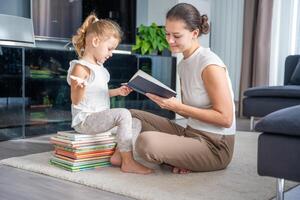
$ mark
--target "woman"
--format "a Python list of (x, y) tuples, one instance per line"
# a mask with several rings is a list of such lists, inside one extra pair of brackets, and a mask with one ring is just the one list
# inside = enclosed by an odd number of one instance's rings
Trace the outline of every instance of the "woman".
[(182, 103), (174, 98), (167, 99), (151, 94), (146, 94), (151, 100), (158, 104), (161, 108), (173, 111), (187, 118), (187, 127), (185, 128), (176, 124), (168, 119), (142, 111), (136, 110), (131, 110), (132, 116), (140, 120), (142, 125), (142, 130), (136, 141), (136, 150), (140, 156), (149, 161), (160, 164), (164, 163), (173, 166), (173, 173), (187, 173), (191, 171), (210, 171), (224, 169), (230, 162), (232, 157), (234, 146), (235, 122), (233, 95), (231, 83), (226, 66), (219, 57), (208, 48), (202, 47), (199, 42), (198, 37), (209, 32), (209, 28), (208, 19), (206, 15), (201, 16), (198, 10), (193, 6), (185, 3), (179, 3), (169, 10), (166, 16), (166, 38), (173, 53), (182, 53), (183, 57), (178, 66), (178, 71), (181, 83)]

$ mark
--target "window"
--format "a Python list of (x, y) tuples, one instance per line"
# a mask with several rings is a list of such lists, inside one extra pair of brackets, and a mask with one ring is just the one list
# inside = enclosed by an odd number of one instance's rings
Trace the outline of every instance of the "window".
[(300, 4), (299, 0), (274, 0), (273, 14), (271, 44), (270, 69), (270, 74), (269, 85), (282, 85), (284, 78), (284, 68), (285, 58), (289, 55), (300, 54), (300, 8)]

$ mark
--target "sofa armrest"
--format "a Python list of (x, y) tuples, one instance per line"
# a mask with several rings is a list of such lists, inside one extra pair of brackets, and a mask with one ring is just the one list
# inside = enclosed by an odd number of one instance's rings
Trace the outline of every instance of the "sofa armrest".
[(294, 106), (276, 111), (272, 113), (271, 113), (263, 118), (256, 124), (255, 129), (256, 131), (275, 134), (286, 135), (300, 136), (300, 105), (296, 105), (298, 106)]

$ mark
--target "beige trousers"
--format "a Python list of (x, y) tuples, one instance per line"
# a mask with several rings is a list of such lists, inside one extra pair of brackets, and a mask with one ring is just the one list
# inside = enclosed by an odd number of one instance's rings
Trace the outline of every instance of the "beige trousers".
[(226, 168), (232, 158), (234, 146), (234, 135), (223, 135), (199, 131), (189, 127), (185, 128), (166, 118), (162, 117), (146, 112), (139, 110), (130, 110), (132, 117), (140, 120), (142, 124), (142, 130), (136, 141), (135, 147), (138, 154), (145, 159), (151, 162), (159, 164), (165, 163), (176, 167), (188, 169), (194, 171), (202, 172), (203, 171), (212, 171)]

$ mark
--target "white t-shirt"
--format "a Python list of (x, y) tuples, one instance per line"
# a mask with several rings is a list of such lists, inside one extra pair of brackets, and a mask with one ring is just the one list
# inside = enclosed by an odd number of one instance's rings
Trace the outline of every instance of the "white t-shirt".
[(83, 99), (80, 103), (76, 105), (72, 104), (71, 106), (72, 112), (72, 127), (73, 127), (84, 121), (91, 113), (98, 112), (105, 110), (110, 108), (110, 103), (108, 87), (108, 83), (110, 79), (110, 75), (106, 68), (102, 64), (100, 65), (92, 64), (84, 60), (71, 60), (68, 72), (67, 81), (70, 86), (71, 82), (70, 76), (72, 72), (75, 65), (78, 64), (85, 66), (90, 69), (90, 75), (87, 80), (87, 84), (85, 90), (85, 95)]
[[(199, 108), (207, 109), (211, 108), (212, 105), (204, 85), (201, 74), (206, 67), (213, 64), (222, 67), (226, 69), (226, 66), (220, 58), (208, 48), (199, 47), (191, 56), (186, 59), (181, 60), (178, 66), (179, 76), (181, 81), (182, 99), (184, 104)], [(187, 124), (191, 127), (198, 130), (208, 132), (219, 134), (230, 135), (235, 134), (236, 125), (235, 118), (235, 108), (233, 108), (233, 122), (230, 128), (226, 128), (211, 124), (189, 117)], [(234, 107), (234, 100), (231, 82), (227, 70), (226, 70), (227, 82), (229, 86), (232, 98), (233, 105)]]

